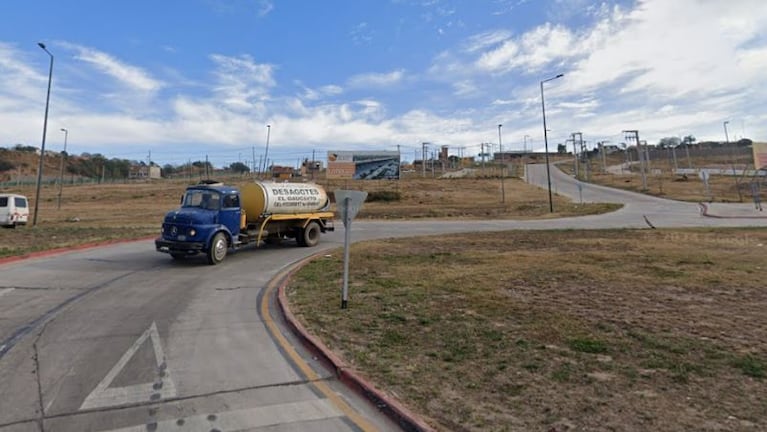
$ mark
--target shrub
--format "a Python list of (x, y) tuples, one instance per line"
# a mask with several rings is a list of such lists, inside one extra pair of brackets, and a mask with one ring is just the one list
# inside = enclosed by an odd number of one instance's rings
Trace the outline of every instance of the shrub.
[(3, 160), (0, 160), (0, 172), (2, 171), (6, 171), (11, 170), (15, 168), (15, 165), (11, 162)]
[(394, 191), (375, 191), (370, 193), (369, 192), (365, 202), (370, 202), (381, 201), (386, 202), (397, 201), (401, 201), (401, 196), (400, 192)]

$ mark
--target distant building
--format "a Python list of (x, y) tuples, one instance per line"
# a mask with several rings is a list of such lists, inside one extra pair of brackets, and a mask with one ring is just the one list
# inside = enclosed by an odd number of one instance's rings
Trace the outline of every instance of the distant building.
[(292, 167), (286, 167), (273, 165), (269, 168), (271, 168), (271, 178), (279, 180), (289, 180), (300, 175), (300, 172), (296, 174), (296, 169)]
[(132, 165), (129, 167), (129, 171), (128, 175), (129, 179), (161, 179), (161, 168), (154, 164), (150, 166), (142, 165)]

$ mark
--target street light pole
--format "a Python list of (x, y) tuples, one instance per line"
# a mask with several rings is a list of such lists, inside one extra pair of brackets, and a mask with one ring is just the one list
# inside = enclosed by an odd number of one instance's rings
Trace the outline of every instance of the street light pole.
[(544, 134), (545, 154), (546, 167), (548, 190), (550, 212), (553, 213), (553, 201), (551, 187), (551, 179), (549, 161), (549, 155), (547, 139), (547, 131), (545, 110), (544, 93), (544, 83), (550, 81), (560, 78), (564, 76), (564, 74), (559, 74), (554, 77), (549, 78), (540, 82), (541, 101), (542, 107), (542, 113)]
[(64, 128), (59, 129), (65, 134), (64, 144), (64, 148), (61, 154), (60, 167), (59, 183), (59, 187), (57, 203), (57, 210), (60, 210), (61, 206), (61, 202), (63, 185), (63, 179), (64, 159), (66, 154), (68, 135), (68, 129)]
[(527, 152), (527, 140), (529, 137), (529, 135), (524, 135), (523, 140), (524, 140), (523, 145), (523, 150), (526, 155)]
[(52, 77), (54, 57), (47, 49), (43, 43), (38, 43), (38, 46), (46, 52), (50, 57), (49, 73), (47, 91), (46, 103), (41, 147), (41, 151), (38, 168), (36, 190), (33, 222), (32, 226), (36, 226), (38, 217), (38, 212), (40, 197), (40, 190), (41, 186), (45, 152), (45, 145), (47, 129), (47, 125)]
[(271, 125), (267, 123), (267, 136), (265, 149), (264, 162), (264, 168), (262, 172), (263, 173), (265, 173), (267, 168), (268, 168), (268, 155), (270, 136)]
[(729, 122), (730, 121), (724, 121), (723, 123), (724, 131), (726, 139), (726, 143), (729, 144), (729, 140), (727, 126)]
[(505, 159), (503, 151), (502, 144), (501, 132), (502, 124), (498, 124), (499, 146), (499, 151), (501, 155), (501, 181), (502, 199), (502, 203), (506, 204), (505, 203), (505, 190), (504, 179)]

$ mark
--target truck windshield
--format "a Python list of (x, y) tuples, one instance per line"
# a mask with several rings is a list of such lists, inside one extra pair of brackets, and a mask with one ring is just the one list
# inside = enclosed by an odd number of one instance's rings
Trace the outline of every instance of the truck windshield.
[(194, 207), (211, 210), (218, 210), (220, 207), (220, 195), (218, 192), (206, 190), (188, 190), (185, 194), (182, 206), (185, 207)]

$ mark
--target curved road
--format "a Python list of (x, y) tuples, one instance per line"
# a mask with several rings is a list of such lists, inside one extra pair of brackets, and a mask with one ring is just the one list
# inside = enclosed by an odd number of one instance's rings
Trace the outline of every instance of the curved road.
[[(271, 281), (307, 255), (343, 245), (343, 228), (324, 237), (319, 247), (307, 249), (286, 245), (242, 250), (217, 267), (195, 260), (178, 263), (155, 251), (151, 241), (140, 241), (13, 262), (0, 266), (0, 432), (52, 431), (216, 431), (239, 430), (289, 431), (398, 430), (396, 426), (340, 383), (284, 329), (270, 295), (263, 296)], [(700, 216), (698, 206), (583, 184), (583, 201), (622, 202), (626, 207), (612, 214), (538, 221), (480, 221), (354, 222), (353, 240), (441, 233), (515, 229), (648, 227), (644, 217), (657, 227), (767, 225), (767, 219), (717, 219)], [(553, 188), (557, 193), (580, 199), (576, 181), (554, 168)], [(531, 183), (546, 186), (545, 166), (529, 166), (527, 177)]]

